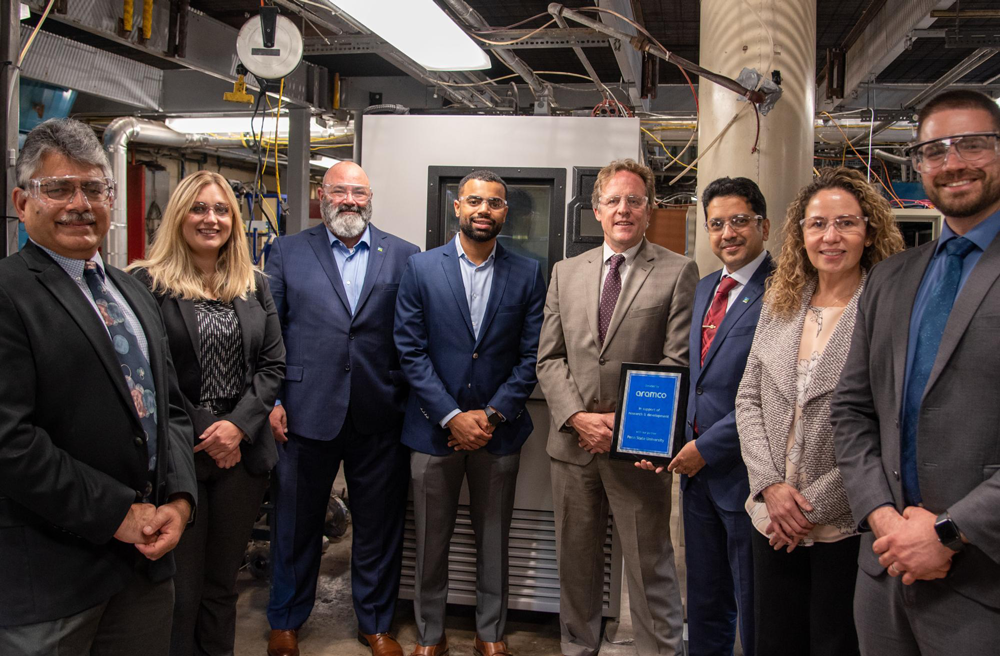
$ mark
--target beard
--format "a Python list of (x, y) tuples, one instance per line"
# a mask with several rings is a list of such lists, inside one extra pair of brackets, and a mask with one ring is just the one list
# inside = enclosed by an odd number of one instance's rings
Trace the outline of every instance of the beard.
[(324, 223), (336, 237), (351, 239), (362, 234), (370, 221), (373, 211), (371, 203), (361, 206), (350, 203), (343, 203), (336, 206), (324, 199), (321, 203), (321, 215)]
[[(463, 234), (470, 239), (477, 242), (487, 242), (498, 236), (502, 229), (503, 224), (496, 221), (487, 214), (459, 218), (460, 229)], [(491, 222), (491, 227), (488, 229), (478, 228), (473, 223), (473, 219), (484, 219)]]
[[(1000, 199), (1000, 179), (991, 174), (991, 169), (969, 169), (956, 173), (940, 173), (933, 178), (930, 185), (924, 185), (928, 197), (945, 216), (957, 218), (966, 218), (974, 216), (995, 205)], [(979, 194), (964, 194), (960, 197), (946, 197), (940, 187), (954, 181), (971, 178), (981, 181), (982, 189)]]

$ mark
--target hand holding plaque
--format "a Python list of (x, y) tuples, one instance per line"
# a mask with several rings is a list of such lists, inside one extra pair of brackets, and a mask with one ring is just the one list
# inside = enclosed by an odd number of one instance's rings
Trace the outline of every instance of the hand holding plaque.
[(682, 435), (686, 413), (688, 382), (688, 368), (665, 365), (622, 363), (619, 396), (615, 419), (610, 457), (638, 462), (643, 460), (654, 466), (665, 466), (676, 455), (677, 435)]

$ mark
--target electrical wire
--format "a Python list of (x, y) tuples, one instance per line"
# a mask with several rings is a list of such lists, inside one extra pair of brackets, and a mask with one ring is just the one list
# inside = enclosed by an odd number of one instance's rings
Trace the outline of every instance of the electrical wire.
[(275, 145), (274, 152), (276, 187), (280, 203), (281, 190), (280, 183), (280, 177), (278, 159), (278, 148), (277, 144), (280, 116), (281, 106), (283, 95), (283, 90), (285, 79), (284, 77), (280, 80), (279, 94), (277, 108), (275, 112)]
[[(662, 147), (666, 155), (675, 163), (681, 166), (684, 166), (684, 163), (679, 160), (670, 153), (666, 145), (659, 139), (648, 130), (645, 128), (640, 127), (641, 131), (646, 134)], [(697, 169), (692, 167), (695, 172)]]
[(474, 32), (466, 32), (472, 37), (484, 43), (499, 46), (506, 46), (516, 44), (522, 41), (529, 39), (549, 26), (556, 22), (554, 18), (536, 29), (523, 36), (516, 39), (505, 41), (493, 41), (480, 36)]
[[(865, 164), (865, 160), (855, 148), (846, 134), (835, 119), (828, 112), (824, 111), (820, 113), (826, 116), (832, 121), (834, 125), (841, 133), (844, 137), (845, 141), (857, 157)], [(867, 166), (870, 176), (875, 177), (890, 196), (898, 202), (900, 201), (895, 195), (885, 184), (878, 175), (871, 170), (870, 162)]]
[(16, 66), (19, 70), (25, 58), (25, 57), (40, 29), (48, 16), (51, 9), (54, 4), (55, 0), (50, 0), (43, 12), (39, 21), (34, 28), (19, 56)]

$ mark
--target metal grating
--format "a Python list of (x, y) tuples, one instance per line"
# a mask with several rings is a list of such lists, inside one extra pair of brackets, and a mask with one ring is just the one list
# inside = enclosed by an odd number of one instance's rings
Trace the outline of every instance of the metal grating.
[[(509, 608), (555, 613), (559, 611), (559, 588), (554, 519), (553, 512), (514, 509), (509, 546)], [(468, 504), (459, 505), (455, 529), (450, 545), (448, 603), (475, 606), (476, 554), (475, 541)], [(414, 599), (416, 544), (413, 502), (408, 501), (404, 533), (403, 562), (399, 597), (405, 599)], [(602, 607), (604, 616), (616, 616), (618, 612), (620, 589), (614, 584), (613, 523), (610, 517), (604, 549), (605, 556)]]

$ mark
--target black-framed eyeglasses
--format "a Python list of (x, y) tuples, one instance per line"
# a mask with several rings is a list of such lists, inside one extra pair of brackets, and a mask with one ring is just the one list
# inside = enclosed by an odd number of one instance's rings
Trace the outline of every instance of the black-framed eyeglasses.
[(47, 200), (61, 203), (70, 202), (80, 191), (88, 203), (107, 203), (114, 197), (115, 189), (115, 182), (109, 178), (82, 178), (74, 176), (54, 176), (50, 177), (33, 178), (29, 180), (26, 191), (37, 200)]
[(210, 211), (214, 213), (216, 217), (229, 217), (232, 211), (230, 205), (226, 203), (221, 203), (209, 204), (202, 202), (195, 202), (190, 209), (190, 214), (200, 217), (207, 215)]
[(735, 231), (739, 231), (745, 229), (750, 226), (759, 224), (763, 218), (761, 215), (736, 214), (727, 218), (717, 217), (709, 218), (705, 223), (706, 230), (710, 233), (720, 233), (724, 231), (726, 225), (728, 225)]
[(505, 199), (498, 197), (490, 197), (486, 198), (475, 195), (467, 195), (469, 196), (459, 197), (459, 202), (464, 202), (471, 207), (479, 207), (485, 202), (489, 209), (494, 210), (499, 210), (507, 206), (507, 202)]
[(938, 169), (943, 166), (950, 151), (954, 148), (954, 152), (966, 163), (977, 166), (982, 166), (993, 162), (997, 157), (1000, 150), (999, 133), (995, 132), (982, 132), (957, 135), (917, 143), (909, 148), (909, 153), (915, 169), (922, 173), (928, 173)]

